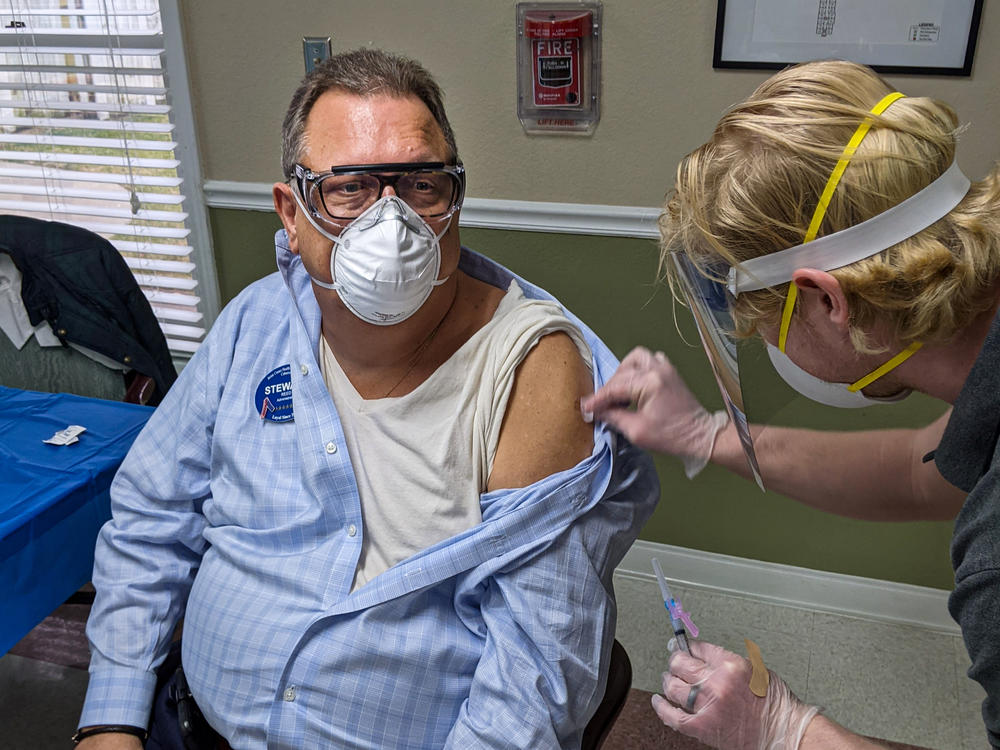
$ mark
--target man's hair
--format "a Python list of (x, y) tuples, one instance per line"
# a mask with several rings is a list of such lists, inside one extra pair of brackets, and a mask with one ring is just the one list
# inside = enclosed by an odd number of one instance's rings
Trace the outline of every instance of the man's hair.
[[(677, 169), (676, 184), (661, 215), (661, 268), (677, 291), (668, 256), (672, 250), (684, 249), (702, 272), (717, 279), (720, 268), (801, 244), (830, 174), (858, 125), (867, 117), (874, 123), (855, 153), (831, 199), (818, 236), (830, 234), (865, 221), (910, 197), (942, 174), (953, 162), (958, 133), (956, 113), (946, 104), (925, 97), (905, 97), (894, 102), (878, 117), (868, 111), (894, 89), (866, 66), (840, 61), (825, 61), (791, 66), (767, 80), (747, 99), (723, 115), (710, 140), (683, 159)], [(878, 352), (864, 333), (879, 321), (900, 343), (946, 341), (993, 304), (994, 283), (1000, 275), (1000, 165), (995, 165), (990, 175), (973, 185), (964, 199), (946, 216), (914, 236), (874, 256), (832, 271), (847, 297), (852, 341), (858, 352)], [(762, 326), (777, 325), (787, 289), (785, 285), (739, 295), (731, 305), (738, 335), (751, 336)]]
[(294, 176), (294, 165), (301, 160), (305, 145), (305, 127), (311, 109), (320, 96), (330, 90), (337, 90), (364, 97), (376, 95), (399, 97), (415, 96), (425, 104), (440, 127), (449, 151), (447, 161), (456, 164), (458, 157), (454, 134), (444, 109), (441, 89), (427, 70), (414, 60), (377, 49), (363, 48), (336, 55), (322, 62), (306, 75), (293, 95), (283, 122), (282, 133), (282, 170), (286, 180)]

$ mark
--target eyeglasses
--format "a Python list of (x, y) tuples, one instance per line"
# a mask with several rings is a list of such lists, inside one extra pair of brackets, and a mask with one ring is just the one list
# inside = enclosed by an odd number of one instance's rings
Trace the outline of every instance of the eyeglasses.
[(441, 162), (424, 162), (420, 163), (391, 163), (332, 167), (329, 171), (317, 173), (300, 164), (296, 164), (294, 178), (310, 211), (318, 218), (343, 228), (381, 198), (387, 186), (392, 187), (396, 195), (425, 220), (439, 220), (450, 216), (463, 204), (465, 185), (465, 171), (463, 165), (446, 165)]

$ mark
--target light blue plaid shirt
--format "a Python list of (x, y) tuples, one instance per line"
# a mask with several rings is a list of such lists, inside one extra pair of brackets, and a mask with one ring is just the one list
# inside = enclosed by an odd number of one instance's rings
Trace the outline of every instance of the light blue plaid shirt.
[[(340, 423), (316, 361), (321, 317), (306, 273), (281, 232), (277, 235), (278, 273), (247, 287), (226, 309), (134, 444), (112, 486), (113, 516), (99, 536), (93, 579), (98, 593), (87, 630), (92, 649), (91, 678), (80, 724), (147, 724), (158, 665), (165, 656), (177, 620), (184, 615), (183, 662), (194, 697), (211, 724), (236, 748), (515, 748), (578, 747), (584, 726), (602, 698), (615, 619), (611, 574), (654, 507), (660, 489), (650, 459), (623, 440), (597, 425), (593, 455), (578, 465), (525, 488), (482, 494), (482, 523), (405, 560), (351, 594), (363, 531), (360, 502)], [(294, 421), (262, 420), (253, 396), (268, 372), (290, 364)], [(483, 257), (464, 249), (461, 269), (504, 290), (514, 275)], [(587, 327), (569, 313), (593, 351), (595, 387), (601, 385), (617, 368), (617, 360)], [(547, 293), (518, 278), (527, 297), (552, 299)]]

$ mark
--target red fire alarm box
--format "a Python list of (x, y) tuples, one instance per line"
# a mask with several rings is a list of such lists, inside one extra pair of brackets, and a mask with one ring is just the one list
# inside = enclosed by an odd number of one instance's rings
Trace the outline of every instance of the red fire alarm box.
[(518, 3), (517, 10), (518, 49), (518, 116), (527, 133), (554, 133), (591, 134), (599, 119), (600, 59), (600, 32), (601, 4), (597, 2), (575, 3)]

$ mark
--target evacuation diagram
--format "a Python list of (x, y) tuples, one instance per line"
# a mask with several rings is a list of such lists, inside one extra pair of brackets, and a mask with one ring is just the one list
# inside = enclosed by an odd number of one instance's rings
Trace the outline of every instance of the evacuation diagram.
[(819, 0), (816, 27), (816, 35), (822, 37), (828, 37), (833, 33), (836, 16), (836, 8), (837, 0)]

